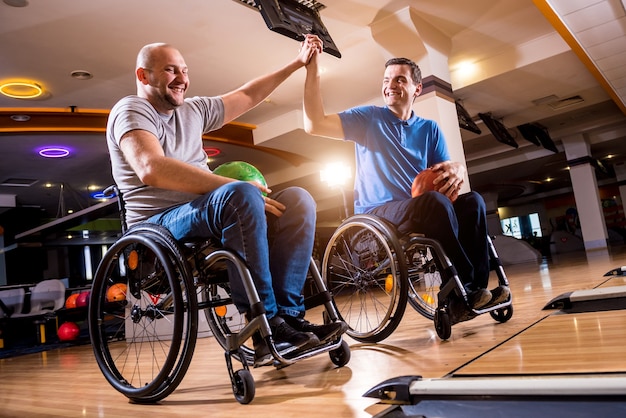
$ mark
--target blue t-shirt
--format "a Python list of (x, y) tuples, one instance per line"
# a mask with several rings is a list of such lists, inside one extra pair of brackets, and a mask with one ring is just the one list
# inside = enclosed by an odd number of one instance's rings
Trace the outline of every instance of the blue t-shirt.
[(364, 213), (387, 202), (410, 199), (412, 181), (419, 172), (433, 165), (450, 159), (444, 136), (436, 122), (419, 117), (413, 112), (411, 118), (406, 121), (397, 118), (387, 107), (369, 106), (359, 106), (339, 113), (346, 140), (356, 142), (356, 175), (354, 187), (355, 213)]

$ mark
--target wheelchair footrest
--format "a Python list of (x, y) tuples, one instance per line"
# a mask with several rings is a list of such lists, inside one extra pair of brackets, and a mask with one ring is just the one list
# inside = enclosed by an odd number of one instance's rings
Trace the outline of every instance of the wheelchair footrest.
[(318, 355), (327, 352), (334, 350), (340, 347), (342, 343), (342, 337), (304, 350), (296, 350), (285, 355), (281, 355), (275, 356), (274, 366), (280, 369), (288, 366), (298, 361)]

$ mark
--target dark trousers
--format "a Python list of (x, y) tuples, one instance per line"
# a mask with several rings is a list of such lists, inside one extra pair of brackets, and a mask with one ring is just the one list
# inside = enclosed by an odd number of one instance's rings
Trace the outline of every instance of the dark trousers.
[(469, 291), (487, 287), (489, 278), (489, 254), (487, 239), (486, 208), (484, 200), (481, 195), (475, 192), (470, 192), (459, 196), (457, 200), (453, 203), (443, 194), (436, 192), (427, 192), (417, 197), (402, 201), (389, 202), (374, 209), (369, 213), (385, 219), (395, 225), (400, 235), (404, 236), (412, 232), (422, 234), (439, 242), (452, 263), (455, 267), (461, 280)]

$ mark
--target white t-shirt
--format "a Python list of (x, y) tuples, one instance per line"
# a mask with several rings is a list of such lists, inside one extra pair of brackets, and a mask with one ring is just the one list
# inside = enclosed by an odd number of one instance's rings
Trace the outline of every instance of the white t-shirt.
[(207, 156), (203, 148), (202, 135), (223, 127), (224, 109), (223, 102), (220, 97), (196, 97), (185, 99), (184, 104), (177, 108), (171, 116), (158, 113), (147, 100), (136, 96), (127, 96), (119, 101), (112, 109), (107, 124), (107, 143), (111, 160), (113, 178), (124, 198), (128, 226), (146, 219), (170, 207), (190, 201), (199, 196), (194, 194), (168, 190), (147, 186), (143, 184), (126, 160), (119, 146), (121, 138), (129, 131), (139, 129), (149, 131), (157, 137), (164, 151), (165, 156), (171, 157), (203, 169), (210, 170), (207, 164)]

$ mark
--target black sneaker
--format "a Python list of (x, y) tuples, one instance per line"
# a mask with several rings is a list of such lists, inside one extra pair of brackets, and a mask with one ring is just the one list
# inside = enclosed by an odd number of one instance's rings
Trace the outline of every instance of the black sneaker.
[(479, 289), (470, 292), (467, 296), (469, 305), (472, 309), (479, 309), (489, 304), (492, 299), (492, 295), (490, 291), (486, 289)]
[(322, 325), (316, 325), (300, 317), (295, 317), (287, 315), (283, 315), (282, 318), (294, 329), (301, 332), (310, 332), (316, 335), (316, 336), (322, 344), (346, 332), (349, 326), (343, 321), (338, 321)]
[[(265, 366), (272, 364), (274, 359), (266, 342), (261, 336), (258, 332), (255, 332), (252, 337), (254, 352), (254, 367), (258, 367)], [(248, 313), (246, 313), (245, 316), (247, 322), (251, 321)]]
[(510, 296), (510, 289), (506, 286), (499, 286), (491, 290), (491, 294), (492, 296), (489, 305), (496, 305), (504, 302), (508, 300)]
[(254, 333), (252, 338), (253, 342), (254, 352), (254, 367), (258, 367), (267, 366), (272, 364), (274, 359), (267, 344), (264, 339), (262, 339), (258, 333)]
[[(254, 358), (254, 368), (272, 365), (276, 362), (266, 342), (257, 334), (253, 334)], [(274, 343), (276, 350), (282, 355), (286, 355), (297, 350), (297, 348), (286, 342), (282, 342), (278, 343)]]
[(298, 349), (310, 347), (319, 344), (320, 342), (317, 336), (311, 332), (304, 332), (295, 329), (286, 322), (282, 317), (277, 315), (269, 320), (272, 333), (275, 344), (278, 345), (282, 343), (287, 343), (294, 347), (294, 349)]
[[(282, 356), (293, 352), (299, 349), (311, 347), (319, 344), (319, 340), (313, 333), (296, 331), (291, 327), (279, 316), (275, 316), (269, 320), (271, 330), (274, 343), (276, 349)], [(265, 340), (261, 338), (259, 334), (255, 333), (252, 338), (254, 349), (254, 367), (259, 367), (273, 364), (274, 359), (268, 346)]]

